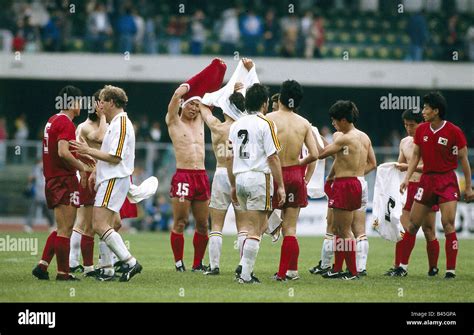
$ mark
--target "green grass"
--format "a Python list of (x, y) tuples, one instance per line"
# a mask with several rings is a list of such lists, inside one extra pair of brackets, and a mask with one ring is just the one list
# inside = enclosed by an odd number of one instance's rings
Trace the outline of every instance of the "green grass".
[[(299, 269), (301, 280), (292, 282), (273, 282), (268, 278), (277, 270), (280, 252), (280, 244), (272, 245), (266, 236), (262, 243), (254, 271), (263, 283), (259, 285), (238, 285), (233, 278), (233, 271), (238, 262), (238, 252), (233, 249), (234, 238), (230, 236), (224, 237), (220, 276), (210, 277), (189, 271), (182, 273), (175, 272), (168, 234), (124, 234), (124, 240), (128, 241), (132, 252), (144, 267), (143, 272), (127, 283), (113, 282), (100, 282), (87, 278), (77, 282), (38, 281), (30, 273), (39, 258), (47, 236), (44, 232), (31, 235), (11, 233), (10, 237), (38, 237), (38, 256), (31, 256), (29, 252), (0, 252), (0, 302), (212, 302), (394, 302), (474, 302), (474, 240), (461, 240), (459, 249), (457, 275), (455, 280), (447, 281), (443, 279), (445, 263), (444, 240), (440, 241), (441, 249), (439, 262), (441, 271), (439, 277), (431, 278), (427, 276), (427, 259), (424, 241), (419, 239), (412, 255), (408, 278), (388, 278), (382, 275), (391, 265), (393, 260), (394, 244), (377, 238), (371, 238), (368, 266), (369, 276), (357, 281), (328, 280), (309, 274), (308, 269), (319, 261), (322, 237), (299, 237), (300, 253)], [(192, 264), (192, 235), (185, 235), (185, 263), (189, 270)], [(50, 269), (50, 277), (55, 278), (55, 259)], [(0, 237), (7, 236), (3, 232)]]

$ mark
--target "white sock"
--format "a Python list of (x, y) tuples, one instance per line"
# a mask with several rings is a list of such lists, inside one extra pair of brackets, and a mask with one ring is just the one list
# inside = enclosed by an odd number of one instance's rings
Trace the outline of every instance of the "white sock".
[(369, 243), (366, 235), (364, 234), (360, 236), (359, 236), (356, 241), (356, 251), (357, 249), (356, 255), (356, 259), (357, 271), (360, 272), (366, 270), (369, 248)]
[(130, 266), (134, 266), (136, 263), (136, 259), (132, 257), (132, 256), (125, 245), (120, 235), (112, 229), (111, 229), (105, 233), (102, 238), (108, 246), (117, 256), (121, 261), (126, 262)]
[(332, 263), (332, 259), (334, 251), (334, 238), (333, 234), (327, 233), (323, 241), (323, 243), (321, 253), (321, 268), (326, 268), (331, 267)]
[(212, 270), (219, 267), (222, 245), (222, 233), (217, 231), (214, 231), (209, 233), (209, 255), (211, 270)]
[(84, 274), (94, 271), (94, 267), (93, 265), (91, 266), (84, 266)]
[(112, 264), (113, 264), (117, 263), (119, 260), (117, 256), (116, 256), (113, 252), (111, 256)]
[(80, 265), (80, 261), (81, 249), (80, 247), (82, 236), (83, 235), (75, 230), (73, 230), (70, 239), (70, 247), (69, 262), (69, 266), (71, 267), (75, 267)]
[(257, 255), (258, 254), (260, 241), (256, 239), (252, 238), (247, 238), (244, 245), (243, 250), (243, 254), (241, 262), (242, 262), (242, 269), (241, 278), (246, 281), (249, 281), (251, 278), (251, 274), (253, 271)]
[(104, 241), (100, 240), (99, 241), (99, 266), (100, 268), (111, 267), (113, 266), (112, 259), (112, 255), (113, 253)]
[(237, 242), (238, 240), (239, 254), (240, 260), (239, 265), (242, 265), (242, 261), (243, 249), (244, 241), (246, 240), (248, 233), (247, 231), (240, 231), (241, 232), (238, 232)]

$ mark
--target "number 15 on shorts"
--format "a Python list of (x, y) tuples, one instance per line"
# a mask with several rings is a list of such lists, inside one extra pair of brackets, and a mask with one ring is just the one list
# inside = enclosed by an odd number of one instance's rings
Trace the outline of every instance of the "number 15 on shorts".
[(179, 196), (188, 196), (189, 194), (189, 184), (187, 183), (178, 183), (178, 189), (176, 193)]

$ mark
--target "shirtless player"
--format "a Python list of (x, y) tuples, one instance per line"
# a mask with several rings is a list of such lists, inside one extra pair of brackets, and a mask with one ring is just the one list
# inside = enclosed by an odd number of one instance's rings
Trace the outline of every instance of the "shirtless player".
[[(268, 119), (274, 122), (278, 131), (277, 136), (282, 148), (278, 155), (281, 162), (284, 183), (286, 194), (286, 200), (283, 206), (278, 206), (278, 197), (276, 193), (278, 187), (274, 186), (273, 209), (282, 209), (282, 231), (284, 238), (282, 243), (279, 269), (272, 279), (279, 281), (285, 281), (289, 279), (298, 279), (297, 266), (299, 251), (299, 246), (296, 237), (296, 226), (301, 206), (306, 207), (308, 203), (305, 177), (306, 165), (317, 160), (318, 150), (311, 125), (307, 120), (296, 113), (303, 97), (303, 92), (299, 83), (293, 80), (287, 80), (282, 84), (279, 96), (278, 110), (267, 115)], [(308, 149), (308, 154), (304, 159), (300, 159), (303, 143)], [(291, 264), (291, 276), (286, 276)]]
[[(354, 110), (355, 105), (349, 101), (338, 101), (330, 108), (329, 113), (336, 130), (342, 134), (334, 138), (334, 142), (326, 147), (319, 156), (319, 160), (335, 154), (334, 169), (335, 178), (332, 186), (331, 195), (328, 206), (333, 209), (333, 220), (335, 263), (333, 269), (328, 272), (330, 278), (341, 278), (347, 280), (353, 280), (359, 278), (357, 271), (356, 260), (356, 242), (352, 236), (351, 227), (354, 220), (355, 211), (359, 210), (362, 204), (362, 186), (358, 177), (363, 145), (360, 139), (360, 135), (353, 125), (354, 120), (357, 116)], [(341, 270), (345, 259), (349, 272), (345, 273)]]

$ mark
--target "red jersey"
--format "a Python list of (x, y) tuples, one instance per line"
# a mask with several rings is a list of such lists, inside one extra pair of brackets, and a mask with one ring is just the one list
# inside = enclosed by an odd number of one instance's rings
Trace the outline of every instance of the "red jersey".
[(71, 175), (76, 175), (76, 169), (68, 165), (58, 154), (58, 144), (60, 140), (67, 140), (65, 141), (75, 140), (75, 126), (66, 114), (56, 114), (49, 118), (44, 130), (43, 147), (43, 157), (44, 175), (47, 181), (50, 178)]
[(423, 173), (442, 173), (454, 170), (458, 167), (458, 151), (465, 147), (468, 144), (461, 129), (448, 121), (444, 121), (443, 125), (438, 130), (434, 131), (431, 127), (431, 123), (427, 122), (421, 124), (417, 127), (414, 139), (414, 143), (419, 146), (423, 163)]

